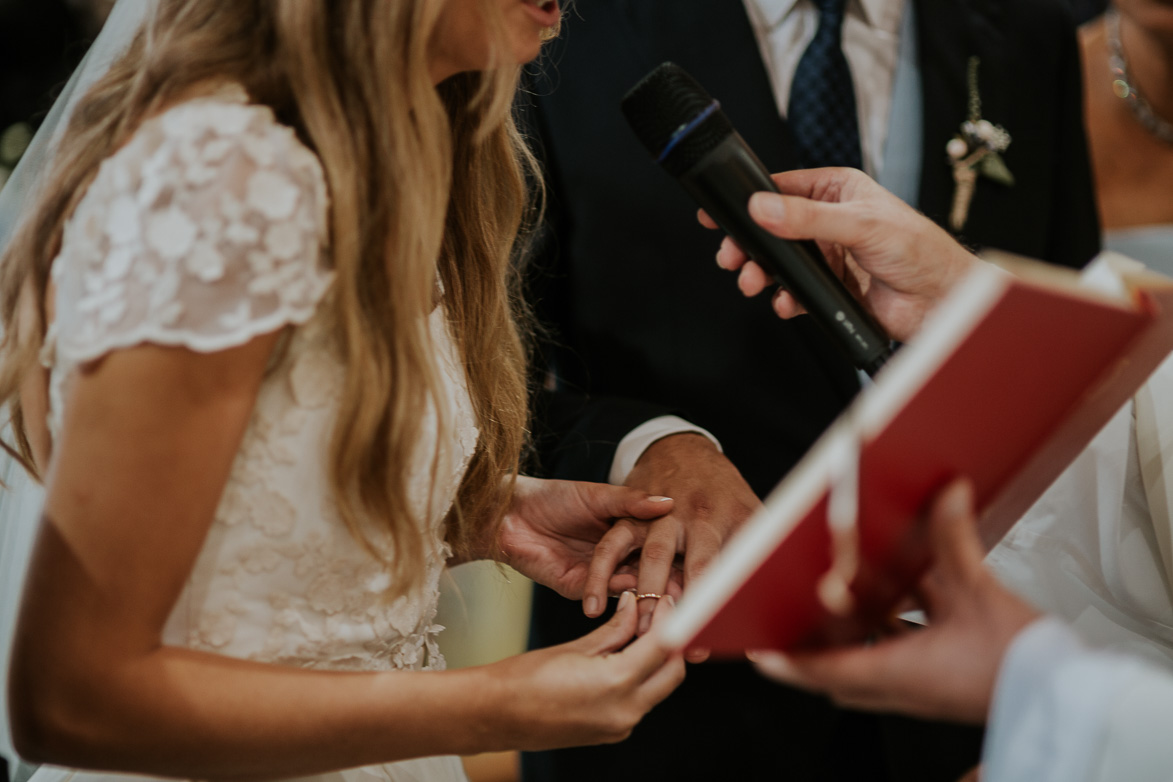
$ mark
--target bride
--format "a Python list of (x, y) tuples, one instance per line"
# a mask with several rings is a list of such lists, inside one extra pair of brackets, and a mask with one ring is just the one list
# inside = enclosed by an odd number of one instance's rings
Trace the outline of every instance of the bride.
[[(516, 478), (526, 419), (523, 343), (511, 260), (527, 214), (527, 155), (508, 114), (520, 64), (533, 59), (559, 17), (556, 3), (531, 0), (158, 0), (130, 44), (79, 102), (3, 261), (0, 396), (10, 407), (20, 459), (45, 482), (46, 500), (13, 649), (9, 699), (14, 739), (24, 758), (53, 766), (172, 777), (263, 778), (326, 775), (339, 779), (462, 780), (457, 754), (618, 740), (683, 678), (683, 663), (636, 635), (635, 598), (625, 594), (614, 621), (580, 641), (478, 668), (443, 673), (434, 620), (439, 574), (445, 565), (474, 558), (497, 558), (571, 597), (579, 597), (594, 545), (613, 517), (655, 518), (672, 502), (622, 488)], [(42, 766), (36, 782), (107, 777)]]

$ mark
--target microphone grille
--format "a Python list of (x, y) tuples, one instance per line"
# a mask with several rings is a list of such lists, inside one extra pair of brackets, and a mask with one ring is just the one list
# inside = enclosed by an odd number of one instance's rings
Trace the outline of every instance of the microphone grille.
[(734, 131), (731, 123), (720, 109), (712, 110), (710, 114), (680, 138), (675, 138), (679, 133), (713, 106), (714, 100), (697, 81), (678, 65), (667, 61), (655, 68), (630, 90), (622, 100), (622, 111), (637, 136), (654, 158), (658, 159), (673, 177), (683, 174)]

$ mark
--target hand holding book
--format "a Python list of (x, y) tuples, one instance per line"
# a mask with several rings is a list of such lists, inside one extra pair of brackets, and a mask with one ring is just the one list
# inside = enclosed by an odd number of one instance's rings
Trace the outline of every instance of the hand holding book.
[[(784, 210), (772, 214), (768, 198), (750, 208), (769, 230), (798, 231), (841, 242), (854, 260), (840, 267), (873, 288), (857, 287), (879, 321), (909, 342), (767, 503), (663, 627), (668, 646), (708, 645), (728, 653), (764, 648), (784, 650), (751, 653), (762, 673), (859, 708), (970, 722), (988, 720), (981, 776), (1001, 779), (1166, 778), (1169, 766), (1168, 744), (1157, 727), (1168, 722), (1168, 673), (1124, 656), (1083, 647), (1073, 629), (1038, 613), (998, 583), (981, 561), (985, 552), (1118, 411), (1106, 434), (1131, 426), (1127, 447), (1081, 455), (1113, 455), (1073, 474), (1087, 480), (1086, 490), (1061, 479), (1030, 514), (1051, 514), (1053, 535), (1040, 538), (1038, 553), (1066, 570), (1074, 561), (1063, 539), (1074, 532), (1050, 502), (1057, 493), (1086, 499), (1095, 517), (1093, 541), (1131, 538), (1138, 555), (1163, 562), (1166, 575), (1172, 470), (1168, 411), (1173, 382), (1173, 281), (1108, 252), (1078, 276), (994, 255), (1010, 274), (977, 262), (915, 212), (876, 195), (870, 204), (850, 199), (855, 172), (817, 171), (799, 174), (815, 186), (807, 194), (833, 196), (830, 204), (774, 199)], [(915, 594), (930, 620), (928, 628), (894, 633), (870, 645), (848, 644), (847, 618), (819, 608), (811, 585), (830, 572), (827, 497), (836, 495), (835, 442), (859, 443), (857, 533), (864, 568)], [(1106, 548), (1102, 556), (1070, 569), (1088, 568), (1087, 578), (1107, 578), (1110, 571), (1141, 584), (1127, 561)], [(751, 296), (764, 289), (764, 281), (734, 246), (721, 249), (721, 265), (741, 271), (741, 288)], [(1066, 592), (1067, 605), (1049, 607), (1072, 618), (1097, 614), (1098, 593)], [(891, 533), (924, 559), (899, 574), (901, 559), (875, 547), (875, 539)], [(1138, 616), (1166, 616), (1167, 592), (1157, 586)], [(1105, 491), (1099, 476), (1120, 467), (1127, 494)], [(857, 605), (867, 603), (877, 581), (858, 578), (851, 586)], [(774, 303), (783, 318), (799, 314), (783, 293)], [(948, 280), (958, 261), (972, 267), (960, 283)], [(807, 567), (806, 579), (784, 580), (787, 569)], [(869, 618), (855, 614), (853, 631), (867, 630)], [(943, 267), (934, 271), (928, 251), (940, 255)], [(1034, 430), (1014, 443), (1023, 427)]]
[[(820, 240), (831, 264), (889, 332), (907, 343), (789, 475), (692, 588), (663, 630), (666, 644), (710, 649), (719, 656), (740, 655), (745, 649), (797, 649), (849, 643), (886, 624), (897, 601), (914, 588), (932, 559), (923, 519), (934, 495), (959, 476), (972, 482), (982, 544), (992, 547), (1133, 394), (1173, 347), (1173, 282), (1117, 256), (1095, 263), (1082, 275), (1006, 256), (982, 263), (934, 225), (856, 171), (825, 169), (777, 175), (781, 195), (755, 195), (751, 210), (764, 227), (787, 237)], [(759, 293), (765, 280), (734, 246), (725, 245), (719, 259), (724, 267), (741, 270), (743, 292)], [(775, 306), (784, 318), (799, 314), (792, 300), (780, 293)]]
[(984, 552), (976, 533), (972, 489), (959, 479), (936, 496), (928, 515), (928, 532), (934, 563), (918, 586), (917, 595), (931, 626), (900, 631), (872, 645), (788, 655), (768, 652), (750, 654), (764, 674), (779, 681), (830, 695), (835, 701), (853, 708), (904, 713), (922, 718), (977, 723), (985, 722), (1001, 658), (1016, 634), (1039, 616), (1036, 611), (1002, 587), (982, 563)]

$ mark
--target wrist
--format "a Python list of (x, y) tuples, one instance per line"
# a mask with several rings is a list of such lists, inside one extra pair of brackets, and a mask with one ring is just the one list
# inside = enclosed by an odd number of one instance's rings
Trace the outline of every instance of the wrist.
[(686, 420), (673, 415), (665, 415), (646, 421), (626, 434), (616, 448), (608, 478), (608, 482), (614, 485), (623, 485), (638, 462), (649, 448), (662, 440), (688, 433), (696, 434), (708, 438), (719, 451), (720, 446), (716, 439), (707, 431)]
[(668, 435), (653, 442), (646, 448), (636, 462), (637, 467), (648, 461), (654, 460), (672, 454), (689, 451), (702, 451), (718, 455), (721, 451), (710, 438), (702, 434), (690, 431)]
[(498, 675), (495, 671), (498, 665), (483, 665), (445, 673), (453, 678), (454, 686), (466, 705), (463, 720), (463, 730), (452, 732), (464, 734), (455, 740), (459, 746), (454, 753), (464, 756), (518, 749), (519, 745), (517, 733), (512, 727), (515, 723), (513, 701), (516, 695), (510, 695), (509, 678)]
[(525, 691), (524, 682), (515, 675), (515, 662), (521, 658), (513, 657), (498, 662), (460, 670), (468, 678), (462, 683), (470, 701), (469, 738), (471, 744), (475, 745), (473, 751), (464, 754), (510, 751), (527, 748), (527, 740), (532, 737), (532, 727), (528, 730), (526, 717), (522, 712), (522, 704), (529, 702), (533, 695)]
[(447, 564), (452, 567), (472, 561), (489, 560), (510, 565), (510, 559), (501, 544), (505, 527), (514, 522), (517, 516), (523, 512), (523, 507), (526, 497), (540, 490), (545, 480), (528, 476), (511, 474), (502, 477), (502, 491), (508, 494), (508, 502), (499, 524), (485, 524), (477, 538), (471, 542), (468, 551), (463, 555), (450, 557)]
[(951, 247), (951, 256), (948, 263), (944, 265), (947, 270), (940, 280), (934, 297), (938, 302), (950, 294), (954, 287), (971, 272), (977, 264), (984, 263), (978, 257), (961, 245), (950, 239)]
[(657, 488), (642, 485), (641, 482), (651, 473), (665, 478), (676, 474), (688, 465), (709, 464), (713, 458), (721, 457), (722, 453), (707, 437), (693, 433), (681, 433), (657, 440), (644, 450), (630, 472), (628, 479), (625, 483), (657, 493), (672, 495)]

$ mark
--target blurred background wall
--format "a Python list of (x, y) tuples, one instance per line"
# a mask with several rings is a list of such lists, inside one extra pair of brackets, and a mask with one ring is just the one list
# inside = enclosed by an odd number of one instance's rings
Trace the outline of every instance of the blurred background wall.
[[(449, 570), (441, 580), (441, 596), (437, 621), (446, 628), (438, 641), (451, 669), (490, 663), (525, 651), (529, 623), (532, 582), (508, 568), (491, 562), (474, 562)], [(512, 782), (519, 778), (519, 759), (516, 752), (487, 754), (464, 759), (470, 782)]]
[(65, 82), (95, 36), (113, 4), (113, 0), (0, 0), (0, 187), (23, 152), (37, 126), (48, 110), (56, 93)]

